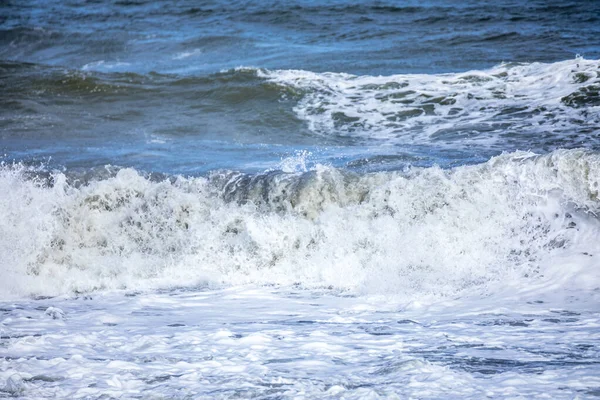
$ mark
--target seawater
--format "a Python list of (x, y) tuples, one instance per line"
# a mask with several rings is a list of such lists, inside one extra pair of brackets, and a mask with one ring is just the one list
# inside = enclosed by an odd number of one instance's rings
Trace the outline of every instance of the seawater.
[(600, 206), (600, 10), (595, 2), (540, 3), (482, 2), (271, 2), (11, 1), (0, 5), (0, 371), (0, 398), (339, 398), (589, 398), (599, 396)]

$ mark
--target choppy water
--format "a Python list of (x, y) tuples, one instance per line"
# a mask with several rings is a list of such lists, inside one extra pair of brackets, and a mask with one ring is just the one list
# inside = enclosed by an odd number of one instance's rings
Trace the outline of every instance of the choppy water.
[(379, 2), (205, 2), (11, 1), (0, 4), (0, 344), (0, 397), (45, 398), (523, 398), (585, 398), (599, 396), (600, 254), (600, 3), (596, 2)]

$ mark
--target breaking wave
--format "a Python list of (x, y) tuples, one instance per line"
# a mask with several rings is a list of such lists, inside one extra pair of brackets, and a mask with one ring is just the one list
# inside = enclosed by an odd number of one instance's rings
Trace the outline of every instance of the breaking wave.
[(543, 156), (522, 152), (504, 154), (482, 164), (444, 170), (438, 167), (360, 174), (319, 164), (310, 171), (293, 173), (277, 171), (254, 175), (224, 171), (214, 172), (206, 177), (149, 177), (131, 168), (89, 175), (85, 181), (63, 173), (44, 173), (20, 164), (3, 166), (0, 171), (0, 265), (0, 296), (47, 295), (98, 290), (137, 289), (209, 284), (214, 285), (258, 284), (295, 285), (311, 288), (326, 287), (354, 293), (391, 293), (412, 298), (426, 296), (442, 297), (489, 293), (512, 284), (521, 287), (545, 282), (545, 288), (568, 285), (599, 286), (597, 259), (600, 255), (600, 226), (597, 216), (599, 210), (600, 154), (586, 150), (559, 150)]

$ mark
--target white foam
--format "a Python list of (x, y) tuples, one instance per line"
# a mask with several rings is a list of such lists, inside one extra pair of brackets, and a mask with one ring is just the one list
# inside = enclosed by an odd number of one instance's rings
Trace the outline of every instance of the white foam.
[(305, 151), (297, 151), (294, 156), (287, 157), (282, 159), (278, 167), (282, 171), (288, 173), (302, 172), (306, 172), (310, 169), (307, 166), (311, 156), (312, 156), (312, 153), (304, 150)]
[(256, 70), (258, 75), (268, 80), (301, 92), (302, 98), (294, 110), (313, 132), (327, 136), (334, 135), (353, 136), (395, 143), (429, 143), (433, 140), (442, 143), (458, 140), (461, 146), (476, 143), (483, 146), (506, 148), (508, 127), (510, 131), (509, 140), (516, 141), (518, 149), (528, 150), (543, 138), (541, 133), (548, 135), (546, 146), (557, 148), (551, 141), (575, 134), (576, 129), (600, 129), (600, 107), (592, 104), (579, 108), (569, 106), (565, 98), (589, 87), (593, 89), (600, 83), (599, 60), (577, 59), (553, 63), (503, 64), (488, 70), (433, 75), (417, 74), (382, 76), (359, 76), (342, 73), (320, 73), (298, 70)]
[[(3, 338), (3, 355), (0, 359), (0, 395), (28, 398), (121, 398), (190, 397), (203, 399), (240, 397), (327, 398), (450, 398), (463, 399), (536, 397), (565, 398), (590, 395), (600, 386), (596, 336), (599, 320), (596, 303), (564, 309), (552, 304), (519, 300), (463, 302), (457, 301), (411, 311), (389, 300), (332, 296), (326, 293), (289, 291), (270, 288), (233, 288), (225, 290), (146, 293), (128, 297), (116, 294), (101, 294), (85, 299), (79, 297), (21, 301), (17, 304), (0, 301), (4, 313), (14, 318), (0, 322)], [(69, 319), (55, 320), (47, 317), (42, 309), (50, 306), (64, 310)], [(354, 320), (335, 321), (348, 315), (350, 309)]]
[(99, 60), (97, 61), (85, 64), (81, 69), (84, 71), (108, 71), (121, 70), (126, 67), (130, 66), (131, 64), (127, 62)]
[(307, 173), (271, 174), (255, 177), (239, 175), (151, 182), (132, 169), (122, 169), (116, 176), (79, 187), (69, 186), (64, 175), (56, 173), (51, 188), (24, 176), (31, 173), (23, 166), (3, 167), (0, 173), (0, 265), (0, 296), (48, 295), (96, 290), (139, 289), (184, 285), (299, 284), (305, 287), (330, 287), (355, 293), (394, 294), (416, 303), (457, 296), (484, 295), (511, 288), (513, 294), (522, 290), (591, 289), (599, 286), (597, 259), (600, 255), (599, 227), (597, 217), (600, 158), (596, 153), (573, 149), (538, 157), (530, 153), (513, 153), (497, 157), (484, 164), (444, 170), (437, 167), (407, 171), (355, 175), (330, 167), (318, 166)]
[(178, 53), (173, 56), (174, 61), (175, 60), (181, 60), (197, 56), (203, 53), (201, 49), (194, 49), (194, 50), (183, 52)]

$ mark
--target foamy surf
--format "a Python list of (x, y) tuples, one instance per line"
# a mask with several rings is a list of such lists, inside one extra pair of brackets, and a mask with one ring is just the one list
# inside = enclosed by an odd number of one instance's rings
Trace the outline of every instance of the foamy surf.
[(511, 287), (518, 291), (533, 287), (551, 290), (595, 289), (600, 284), (598, 266), (600, 224), (597, 219), (600, 157), (596, 152), (581, 150), (559, 151), (546, 155), (519, 153), (504, 154), (482, 164), (452, 168), (415, 168), (406, 171), (359, 174), (319, 165), (307, 172), (288, 173), (275, 171), (253, 175), (230, 172), (216, 172), (207, 177), (150, 180), (133, 169), (123, 169), (106, 177), (76, 183), (62, 173), (52, 173), (49, 178), (36, 178), (30, 169), (20, 165), (4, 166), (0, 175), (1, 240), (0, 244), (2, 296), (52, 295), (124, 289), (131, 290), (201, 285), (220, 287), (243, 284), (276, 285), (325, 288), (356, 294), (384, 294), (416, 299), (487, 295)]
[(598, 384), (597, 343), (594, 338), (598, 324), (598, 315), (586, 306), (564, 302), (562, 308), (541, 299), (493, 301), (453, 301), (430, 307), (407, 307), (401, 303), (366, 298), (332, 296), (330, 292), (238, 287), (219, 290), (175, 290), (151, 293), (105, 294), (2, 303), (2, 327), (6, 345), (0, 364), (0, 393), (5, 396), (27, 398), (163, 397), (168, 398), (342, 398), (346, 399), (383, 398), (515, 398), (545, 395), (558, 399), (571, 399), (574, 393), (583, 398), (593, 397)]
[(121, 0), (109, 1), (3, 0), (0, 26), (0, 398), (31, 399), (441, 399), (589, 398), (600, 396), (600, 298), (598, 192), (600, 152), (600, 2), (441, 1), (437, 2), (336, 1), (224, 2)]
[(590, 140), (597, 140), (596, 135), (588, 135), (600, 127), (600, 101), (598, 95), (600, 84), (600, 61), (579, 58), (553, 63), (506, 63), (487, 70), (475, 70), (461, 73), (431, 74), (414, 74), (383, 76), (360, 76), (343, 73), (320, 73), (298, 70), (256, 70), (258, 76), (283, 86), (298, 90), (302, 97), (294, 109), (298, 117), (307, 123), (312, 131), (321, 135), (338, 135), (397, 144), (439, 144), (467, 146), (471, 145), (503, 149), (512, 144), (524, 151), (532, 147), (550, 149), (561, 148), (567, 139), (572, 146), (579, 140), (581, 146), (590, 145)]

